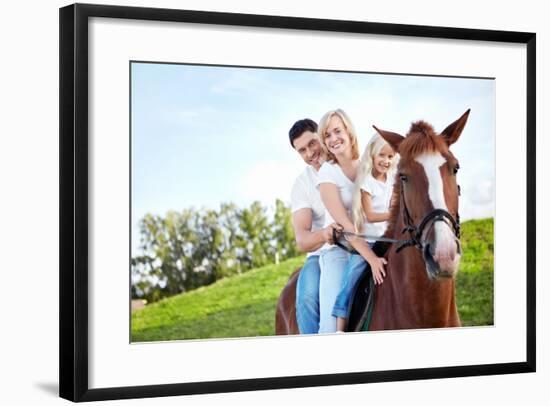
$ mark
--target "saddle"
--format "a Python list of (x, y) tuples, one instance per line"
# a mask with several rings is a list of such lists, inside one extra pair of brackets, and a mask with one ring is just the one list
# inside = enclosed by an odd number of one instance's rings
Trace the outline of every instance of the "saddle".
[[(375, 285), (370, 266), (368, 264), (366, 269), (363, 273), (355, 288), (352, 298), (352, 303), (346, 331), (354, 332), (363, 331), (368, 331), (374, 305)], [(376, 242), (372, 248), (376, 255), (380, 257), (384, 256), (391, 244), (384, 242)]]

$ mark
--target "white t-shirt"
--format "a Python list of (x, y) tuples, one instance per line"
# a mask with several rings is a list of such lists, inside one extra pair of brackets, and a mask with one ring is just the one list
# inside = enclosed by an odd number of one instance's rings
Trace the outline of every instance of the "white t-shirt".
[[(374, 178), (372, 174), (368, 174), (361, 185), (361, 189), (371, 195), (371, 207), (373, 212), (380, 213), (384, 213), (389, 211), (393, 188), (394, 180), (394, 173), (388, 173), (385, 183)], [(383, 235), (386, 230), (387, 225), (387, 221), (371, 223), (366, 222), (363, 230), (364, 234), (379, 237)], [(374, 240), (367, 240), (370, 242), (374, 242)]]
[[(349, 218), (351, 219), (351, 215), (352, 199), (355, 185), (344, 173), (339, 165), (335, 163), (325, 162), (322, 165), (319, 171), (318, 182), (318, 186), (322, 183), (330, 183), (335, 184), (338, 188), (342, 202), (347, 212)], [(335, 222), (329, 212), (325, 208), (325, 227)], [(325, 244), (321, 249), (326, 249), (331, 247), (334, 245)]]
[[(307, 208), (312, 210), (312, 223), (311, 232), (322, 229), (324, 226), (325, 209), (321, 200), (319, 191), (317, 187), (318, 177), (318, 173), (312, 166), (308, 165), (302, 173), (296, 179), (292, 188), (291, 195), (291, 212), (294, 213), (300, 209)], [(316, 255), (320, 255), (320, 249), (316, 251), (307, 253), (307, 256)]]

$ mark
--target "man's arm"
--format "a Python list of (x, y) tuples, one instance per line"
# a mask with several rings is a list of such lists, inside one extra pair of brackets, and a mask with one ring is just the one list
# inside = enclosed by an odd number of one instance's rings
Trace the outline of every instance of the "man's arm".
[(332, 244), (332, 230), (335, 226), (334, 224), (322, 229), (315, 231), (311, 231), (312, 223), (312, 210), (309, 208), (302, 208), (293, 213), (292, 214), (292, 220), (298, 249), (303, 252), (312, 252), (317, 250), (325, 243)]

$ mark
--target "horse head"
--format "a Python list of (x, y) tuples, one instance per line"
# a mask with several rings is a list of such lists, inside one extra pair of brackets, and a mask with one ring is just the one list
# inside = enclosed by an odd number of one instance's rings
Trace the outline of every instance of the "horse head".
[(469, 115), (470, 109), (457, 120), (445, 128), (440, 134), (436, 133), (431, 125), (423, 121), (414, 122), (405, 137), (395, 133), (374, 128), (400, 155), (396, 185), (394, 192), (398, 194), (399, 203), (396, 207), (395, 219), (400, 216), (401, 221), (394, 225), (402, 227), (412, 235), (411, 244), (421, 249), (428, 277), (434, 279), (454, 277), (458, 270), (461, 254), (459, 217), (458, 212), (459, 188), (456, 177), (460, 164), (449, 148), (460, 137)]

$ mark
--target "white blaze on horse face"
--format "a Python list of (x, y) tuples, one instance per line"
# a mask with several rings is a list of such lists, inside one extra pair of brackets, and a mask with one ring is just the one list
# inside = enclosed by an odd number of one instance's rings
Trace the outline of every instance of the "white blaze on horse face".
[[(428, 193), (434, 209), (441, 209), (448, 211), (445, 200), (443, 180), (441, 174), (440, 167), (447, 162), (440, 153), (436, 152), (437, 153), (423, 154), (414, 159), (422, 165), (426, 174), (428, 181)], [(434, 259), (444, 266), (443, 268), (452, 267), (459, 259), (455, 236), (450, 227), (444, 221), (437, 221), (434, 225), (435, 238), (434, 245)]]
[(445, 201), (443, 186), (443, 181), (440, 172), (440, 168), (446, 161), (440, 153), (433, 153), (431, 154), (425, 153), (414, 159), (423, 166), (428, 180), (428, 191), (430, 199), (433, 205), (434, 209), (442, 209), (448, 211)]

